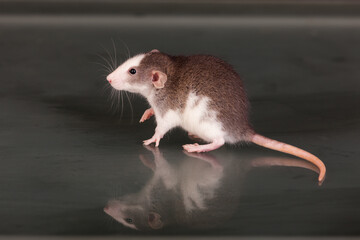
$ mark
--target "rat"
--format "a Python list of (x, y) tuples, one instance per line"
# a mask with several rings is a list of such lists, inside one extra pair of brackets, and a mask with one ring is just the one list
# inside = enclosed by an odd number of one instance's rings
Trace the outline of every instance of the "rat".
[(127, 60), (106, 77), (113, 88), (140, 94), (146, 98), (151, 107), (145, 111), (139, 122), (144, 121), (155, 115), (157, 125), (153, 137), (143, 142), (144, 146), (153, 143), (158, 147), (161, 139), (170, 130), (176, 127), (181, 127), (193, 135), (204, 140), (207, 144), (200, 144), (196, 143), (183, 145), (184, 150), (188, 152), (207, 152), (217, 149), (226, 143), (233, 144), (240, 142), (251, 142), (264, 147), (300, 157), (316, 165), (320, 171), (318, 179), (321, 184), (325, 178), (326, 168), (324, 164), (319, 158), (304, 150), (266, 137), (256, 133), (249, 121), (249, 102), (241, 78), (231, 65), (217, 57), (208, 55), (174, 56), (155, 50), (139, 54)]

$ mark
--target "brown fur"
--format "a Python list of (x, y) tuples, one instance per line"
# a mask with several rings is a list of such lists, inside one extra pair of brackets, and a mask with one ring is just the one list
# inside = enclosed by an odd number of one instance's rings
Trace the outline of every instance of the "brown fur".
[(190, 91), (196, 93), (197, 96), (205, 96), (211, 99), (210, 108), (217, 112), (217, 118), (223, 125), (225, 132), (237, 141), (249, 140), (254, 133), (248, 119), (249, 105), (245, 91), (241, 80), (239, 76), (229, 64), (218, 58), (207, 55), (179, 56), (172, 56), (158, 52), (149, 52), (146, 56), (140, 63), (139, 70), (146, 74), (145, 82), (152, 77), (148, 74), (153, 70), (158, 70), (164, 72), (167, 76), (167, 81), (164, 88), (156, 90), (156, 103), (162, 114), (171, 109), (184, 109)]

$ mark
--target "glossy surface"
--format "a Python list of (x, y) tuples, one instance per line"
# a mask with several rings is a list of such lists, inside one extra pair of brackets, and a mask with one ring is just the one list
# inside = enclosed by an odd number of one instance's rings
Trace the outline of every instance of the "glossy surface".
[[(360, 222), (360, 153), (359, 149), (360, 117), (360, 67), (360, 19), (340, 19), (334, 23), (333, 19), (283, 18), (228, 18), (134, 17), (0, 16), (0, 71), (1, 75), (0, 102), (0, 233), (14, 235), (105, 235), (144, 234), (122, 226), (102, 211), (109, 200), (117, 197), (143, 207), (145, 213), (137, 215), (146, 226), (149, 200), (168, 225), (153, 234), (218, 235), (292, 235), (358, 235)], [(312, 166), (283, 154), (250, 145), (227, 146), (208, 154), (188, 156), (182, 152), (181, 145), (192, 142), (182, 130), (174, 130), (163, 139), (158, 150), (144, 148), (141, 144), (143, 140), (152, 136), (155, 125), (153, 119), (139, 125), (138, 121), (147, 107), (146, 102), (138, 97), (131, 97), (132, 111), (125, 96), (112, 98), (100, 65), (110, 61), (107, 51), (114, 54), (112, 38), (115, 42), (118, 63), (127, 57), (126, 43), (133, 54), (150, 50), (154, 48), (173, 54), (186, 54), (204, 53), (216, 55), (230, 62), (242, 76), (252, 104), (252, 121), (256, 130), (264, 135), (308, 150), (323, 160), (328, 169), (327, 178), (321, 188), (317, 184), (317, 175)], [(144, 198), (144, 192), (150, 189), (151, 194)]]

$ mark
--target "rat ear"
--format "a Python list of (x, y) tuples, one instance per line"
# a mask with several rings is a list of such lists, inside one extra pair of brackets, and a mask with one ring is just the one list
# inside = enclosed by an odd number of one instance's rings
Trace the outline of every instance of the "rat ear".
[(161, 229), (164, 225), (164, 224), (161, 219), (161, 217), (158, 213), (154, 212), (149, 212), (148, 217), (148, 223), (151, 228), (157, 230), (157, 229)]
[(149, 52), (151, 53), (159, 53), (160, 51), (158, 49), (154, 49)]
[(164, 87), (165, 83), (167, 80), (167, 75), (164, 73), (160, 71), (152, 71), (152, 82), (155, 87), (159, 89)]

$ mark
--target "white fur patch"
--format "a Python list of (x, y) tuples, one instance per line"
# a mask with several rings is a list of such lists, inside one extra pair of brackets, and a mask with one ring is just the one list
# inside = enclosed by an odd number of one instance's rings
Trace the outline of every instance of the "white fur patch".
[(157, 121), (157, 125), (160, 131), (164, 131), (166, 132), (172, 128), (178, 126), (180, 126), (187, 131), (198, 136), (203, 139), (207, 141), (211, 142), (216, 139), (221, 138), (225, 138), (225, 134), (222, 128), (222, 124), (218, 121), (216, 112), (209, 109), (208, 104), (210, 99), (206, 97), (201, 97), (191, 92), (188, 96), (184, 111), (182, 113), (180, 109), (172, 110), (168, 110), (162, 117), (159, 113), (155, 107), (154, 109)]
[(142, 60), (145, 56), (145, 54), (139, 54), (131, 58), (126, 61), (115, 70), (115, 72), (118, 71), (122, 72), (126, 72), (126, 74), (128, 70), (133, 67), (138, 67), (140, 64)]
[[(178, 110), (174, 111), (175, 110), (168, 110), (163, 117), (157, 118), (157, 121), (159, 128), (164, 128), (164, 131), (166, 131), (181, 124), (181, 120), (180, 115)], [(159, 116), (158, 114), (157, 116)]]
[(110, 78), (112, 81), (112, 86), (116, 89), (120, 90), (124, 90), (134, 92), (138, 92), (138, 87), (134, 87), (132, 84), (128, 84), (131, 77), (129, 71), (132, 67), (136, 69), (138, 67), (145, 56), (145, 54), (139, 54), (131, 58), (126, 61), (111, 73), (107, 76), (108, 81)]
[(210, 100), (208, 97), (201, 96), (203, 97), (198, 96), (194, 93), (190, 93), (187, 100), (184, 111), (182, 115), (182, 119), (181, 126), (186, 130), (191, 133), (196, 135), (205, 140), (211, 142), (215, 139), (224, 138), (225, 134), (222, 129), (222, 125), (217, 118), (217, 113), (209, 108), (208, 104)]

